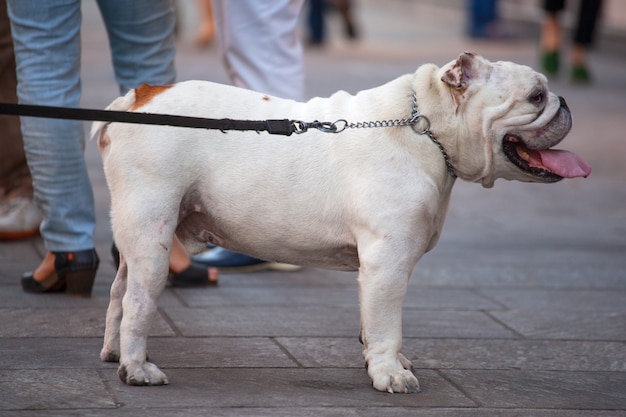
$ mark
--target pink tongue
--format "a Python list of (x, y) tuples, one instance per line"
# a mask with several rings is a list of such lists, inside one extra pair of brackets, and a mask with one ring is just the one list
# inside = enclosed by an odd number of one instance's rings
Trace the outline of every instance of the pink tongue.
[(587, 177), (591, 171), (591, 167), (581, 158), (573, 152), (562, 150), (541, 150), (540, 153), (542, 164), (552, 172), (564, 178)]

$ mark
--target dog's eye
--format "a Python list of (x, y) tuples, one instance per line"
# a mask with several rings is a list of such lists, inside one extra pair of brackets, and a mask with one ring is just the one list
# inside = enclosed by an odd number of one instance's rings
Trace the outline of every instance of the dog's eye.
[(539, 91), (534, 93), (529, 97), (529, 101), (533, 104), (540, 104), (542, 103), (544, 99), (544, 95), (543, 91)]

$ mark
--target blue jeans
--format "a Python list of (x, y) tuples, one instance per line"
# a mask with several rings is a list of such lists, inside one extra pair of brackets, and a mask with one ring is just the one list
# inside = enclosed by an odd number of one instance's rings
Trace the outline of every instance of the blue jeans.
[[(93, 235), (95, 227), (94, 198), (84, 158), (85, 141), (82, 122), (23, 117), (21, 123), (27, 161), (32, 174), (36, 201), (42, 211), (44, 219), (41, 225), (41, 233), (49, 251), (76, 251), (94, 248)], [(7, 0), (8, 8), (14, 42), (17, 67), (19, 103), (71, 107), (79, 107), (81, 94), (80, 67), (81, 52), (80, 48), (81, 0)], [(97, 0), (108, 33), (116, 79), (122, 93), (143, 83), (156, 84), (169, 84), (175, 81), (174, 58), (175, 54), (174, 39), (175, 15), (171, 0)]]

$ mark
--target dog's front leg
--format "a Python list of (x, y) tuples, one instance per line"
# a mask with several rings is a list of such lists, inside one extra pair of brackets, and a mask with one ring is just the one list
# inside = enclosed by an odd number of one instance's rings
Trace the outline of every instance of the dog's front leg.
[[(123, 315), (120, 328), (120, 365), (118, 371), (118, 375), (123, 382), (130, 385), (161, 385), (168, 384), (167, 376), (155, 365), (147, 361), (147, 339), (153, 319), (157, 310), (157, 301), (165, 285), (168, 271), (168, 256), (157, 256), (153, 255), (144, 257), (128, 263), (128, 278), (126, 294), (123, 299)], [(155, 249), (152, 254), (158, 253)]]
[(372, 379), (374, 388), (380, 391), (408, 393), (419, 392), (420, 388), (418, 380), (411, 371), (412, 365), (400, 352), (402, 345), (402, 306), (411, 269), (398, 260), (398, 254), (390, 253), (385, 254), (385, 250), (392, 252), (391, 248), (381, 248), (388, 245), (376, 245), (378, 249), (373, 247), (360, 253), (359, 286), (361, 318), (361, 340), (364, 346), (363, 351), (369, 375)]

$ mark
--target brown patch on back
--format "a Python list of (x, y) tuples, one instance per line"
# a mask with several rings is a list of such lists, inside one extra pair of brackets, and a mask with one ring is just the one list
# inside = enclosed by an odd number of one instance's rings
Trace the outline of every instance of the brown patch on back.
[(269, 96), (265, 95), (261, 98), (263, 99), (261, 100), (268, 101), (270, 100)]
[(141, 86), (135, 89), (135, 102), (129, 110), (134, 111), (144, 106), (150, 102), (153, 98), (171, 88), (174, 85), (158, 86), (153, 86), (146, 84), (142, 84)]

